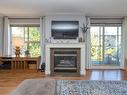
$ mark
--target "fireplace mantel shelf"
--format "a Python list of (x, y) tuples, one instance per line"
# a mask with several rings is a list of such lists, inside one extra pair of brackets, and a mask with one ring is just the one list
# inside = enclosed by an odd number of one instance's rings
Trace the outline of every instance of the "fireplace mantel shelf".
[(80, 47), (85, 47), (85, 43), (47, 43), (46, 45), (47, 49), (49, 47), (54, 48), (52, 47), (61, 48), (65, 48), (63, 47), (68, 48), (80, 48), (78, 47), (82, 48)]
[(81, 55), (80, 60), (80, 75), (85, 75), (86, 71), (85, 70), (85, 43), (47, 43), (46, 46), (46, 63), (45, 74), (51, 75), (49, 74), (51, 74), (50, 61), (50, 57), (51, 59), (50, 54), (51, 56), (50, 52), (51, 53), (50, 49), (53, 48), (80, 48), (80, 57)]

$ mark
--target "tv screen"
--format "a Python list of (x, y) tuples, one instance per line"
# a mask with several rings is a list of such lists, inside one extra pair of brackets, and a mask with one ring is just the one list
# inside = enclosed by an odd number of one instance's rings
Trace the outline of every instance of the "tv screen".
[(54, 39), (76, 39), (78, 37), (79, 27), (79, 22), (77, 21), (52, 21), (51, 24), (51, 34)]

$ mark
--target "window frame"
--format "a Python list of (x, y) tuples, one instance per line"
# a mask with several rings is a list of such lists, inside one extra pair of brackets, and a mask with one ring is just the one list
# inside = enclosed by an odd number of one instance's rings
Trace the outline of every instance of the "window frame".
[[(33, 25), (10, 25), (11, 39), (13, 38), (12, 33), (12, 27), (22, 27), (23, 29), (23, 33), (24, 31), (23, 35), (24, 39), (23, 37), (24, 41), (24, 44), (26, 44), (26, 48), (28, 51), (30, 47), (30, 43), (31, 44), (35, 43), (40, 44), (40, 40), (36, 41), (30, 41), (29, 38), (30, 34), (29, 36), (29, 29), (31, 27), (35, 27), (40, 28), (40, 26), (35, 24), (36, 25), (31, 24)], [(13, 51), (12, 43), (12, 39), (11, 41), (11, 48), (12, 46), (11, 51), (11, 55), (13, 55), (12, 49)], [(25, 32), (28, 32), (27, 35), (27, 42), (25, 36)], [(42, 34), (40, 32), (39, 30), (39, 34)], [(24, 29), (27, 28), (27, 31)], [(25, 56), (24, 54), (23, 56)], [(41, 38), (40, 37), (40, 39), (41, 39)], [(41, 56), (41, 53), (40, 54)], [(38, 56), (39, 56), (39, 55), (38, 54)], [(33, 56), (32, 55), (32, 57), (33, 57)], [(34, 55), (34, 57), (35, 57), (35, 56)]]
[[(105, 29), (106, 27), (116, 27), (117, 28), (117, 35), (114, 36), (120, 37), (119, 36), (122, 36), (122, 24), (98, 24), (98, 23), (96, 24), (94, 23), (94, 24), (91, 24), (91, 27), (90, 28), (92, 27), (99, 27), (99, 32), (101, 29), (100, 29), (101, 27), (104, 28), (102, 29), (102, 35), (101, 36), (103, 36), (103, 41), (102, 41), (103, 43), (102, 44), (104, 45), (104, 41), (106, 40), (104, 38), (105, 38), (105, 36), (108, 36), (108, 35), (105, 35)], [(91, 45), (91, 49), (92, 47), (99, 47), (98, 45)], [(103, 46), (103, 49), (102, 50), (103, 50), (103, 58), (104, 58), (104, 51), (105, 49), (104, 49), (105, 47)], [(121, 31), (121, 34), (118, 33), (119, 32), (119, 27)], [(121, 60), (120, 61), (119, 67), (121, 65)], [(119, 47), (117, 43), (117, 49)], [(118, 57), (118, 52), (117, 52), (117, 57)], [(92, 65), (94, 64), (91, 63)], [(122, 39), (120, 39), (122, 41)], [(103, 61), (102, 64), (103, 64)], [(90, 35), (92, 35), (90, 34)], [(122, 42), (121, 43), (122, 44)], [(122, 37), (121, 37), (122, 38)], [(118, 39), (117, 39), (118, 40)], [(117, 42), (118, 42), (118, 41)], [(101, 47), (102, 47), (102, 46)]]

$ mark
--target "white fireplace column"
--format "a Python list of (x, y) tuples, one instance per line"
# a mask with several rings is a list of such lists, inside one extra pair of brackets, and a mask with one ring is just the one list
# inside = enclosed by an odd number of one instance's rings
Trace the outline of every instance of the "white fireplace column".
[(51, 53), (50, 49), (53, 48), (80, 48), (80, 75), (85, 75), (86, 74), (85, 65), (85, 55), (86, 57), (85, 52), (85, 43), (47, 43), (46, 46), (46, 62), (45, 67), (46, 65), (45, 70), (45, 74), (50, 75), (51, 74), (51, 70), (50, 66), (51, 68), (50, 63), (51, 65), (50, 61), (51, 57), (50, 59), (50, 51)]

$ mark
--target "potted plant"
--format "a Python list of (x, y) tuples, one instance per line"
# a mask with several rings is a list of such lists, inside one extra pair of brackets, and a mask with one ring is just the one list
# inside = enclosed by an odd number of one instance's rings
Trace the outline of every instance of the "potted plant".
[(89, 29), (88, 24), (84, 24), (83, 22), (83, 27), (82, 25), (81, 29), (83, 33), (83, 42), (85, 42), (86, 34), (86, 33), (88, 30)]

